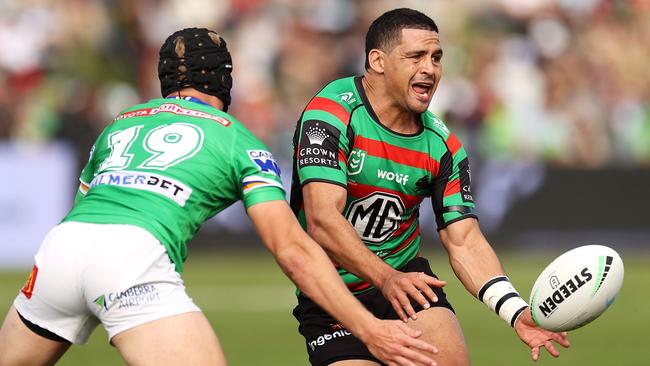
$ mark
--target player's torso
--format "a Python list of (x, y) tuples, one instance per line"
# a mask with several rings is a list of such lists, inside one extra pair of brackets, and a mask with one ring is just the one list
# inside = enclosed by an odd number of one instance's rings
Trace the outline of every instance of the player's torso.
[(93, 165), (92, 174), (84, 172), (90, 188), (86, 197), (77, 203), (65, 220), (101, 223), (132, 224), (146, 228), (165, 243), (185, 243), (205, 220), (238, 199), (238, 192), (229, 157), (233, 138), (231, 121), (202, 106), (180, 100), (156, 99), (128, 110), (118, 117), (102, 134), (96, 143), (91, 157)]
[[(346, 205), (342, 213), (354, 228), (367, 247), (396, 269), (400, 268), (417, 255), (419, 249), (420, 237), (418, 216), (420, 203), (431, 194), (431, 189), (438, 172), (440, 159), (446, 150), (444, 139), (437, 133), (436, 121), (445, 126), (428, 112), (421, 115), (422, 130), (412, 135), (403, 135), (390, 130), (381, 124), (372, 109), (363, 90), (361, 79), (357, 77), (337, 80), (325, 87), (306, 107), (295, 135), (296, 156), (292, 197), (292, 206), (297, 212), (302, 224), (306, 225), (299, 187), (312, 181), (326, 181), (347, 187)], [(360, 291), (368, 287), (366, 283), (341, 268), (339, 272), (352, 291)]]
[(419, 249), (420, 236), (418, 219), (420, 205), (424, 198), (430, 196), (430, 184), (437, 174), (438, 164), (435, 157), (441, 151), (430, 131), (423, 129), (416, 134), (404, 135), (393, 132), (377, 122), (365, 107), (360, 107), (352, 114), (349, 127), (352, 131), (353, 140), (347, 160), (347, 180), (348, 194), (344, 215), (367, 246), (385, 260), (397, 267), (414, 257)]

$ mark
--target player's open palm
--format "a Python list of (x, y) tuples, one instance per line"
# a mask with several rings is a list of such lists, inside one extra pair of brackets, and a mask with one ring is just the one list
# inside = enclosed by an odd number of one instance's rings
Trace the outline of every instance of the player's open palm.
[(554, 341), (567, 349), (570, 345), (567, 336), (567, 332), (556, 333), (539, 327), (534, 323), (530, 310), (526, 309), (521, 315), (519, 319), (516, 321), (515, 330), (520, 339), (531, 348), (531, 355), (533, 360), (536, 361), (539, 359), (541, 348), (545, 348), (554, 357), (558, 357), (560, 353), (555, 347), (552, 341)]
[(399, 318), (406, 322), (409, 317), (416, 320), (416, 313), (411, 304), (410, 298), (416, 301), (425, 309), (430, 308), (430, 301), (437, 302), (438, 298), (430, 286), (443, 287), (447, 283), (422, 272), (404, 272), (396, 271), (389, 277), (388, 277), (381, 288), (383, 296), (389, 301), (396, 312)]
[(380, 360), (390, 366), (395, 365), (411, 366), (422, 365), (436, 365), (435, 361), (418, 351), (423, 351), (435, 354), (439, 352), (435, 346), (417, 338), (421, 336), (422, 332), (411, 328), (402, 322), (397, 320), (377, 320), (369, 332), (364, 336), (362, 340), (367, 346), (371, 353)]

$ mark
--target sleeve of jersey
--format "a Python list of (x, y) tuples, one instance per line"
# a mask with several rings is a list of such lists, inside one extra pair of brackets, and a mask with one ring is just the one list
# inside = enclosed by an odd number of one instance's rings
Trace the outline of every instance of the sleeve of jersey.
[(249, 132), (246, 131), (239, 134), (237, 140), (233, 158), (237, 171), (239, 189), (241, 198), (247, 208), (259, 203), (277, 200), (285, 200), (286, 198), (280, 175), (280, 168), (267, 147)]
[(442, 156), (438, 174), (434, 180), (432, 190), (432, 199), (438, 230), (443, 229), (454, 222), (471, 217), (476, 218), (474, 200), (472, 195), (470, 177), (470, 171), (467, 153), (453, 133), (446, 140), (447, 149)]
[(328, 98), (317, 96), (306, 107), (299, 124), (299, 132), (295, 159), (298, 176), (301, 185), (314, 181), (327, 182), (347, 187), (347, 169), (348, 139), (346, 133), (351, 112), (340, 104)]
[(95, 172), (94, 154), (95, 148), (98, 142), (95, 142), (90, 151), (87, 163), (82, 170), (79, 177), (79, 186), (75, 196), (74, 202), (77, 202), (85, 196), (89, 189)]

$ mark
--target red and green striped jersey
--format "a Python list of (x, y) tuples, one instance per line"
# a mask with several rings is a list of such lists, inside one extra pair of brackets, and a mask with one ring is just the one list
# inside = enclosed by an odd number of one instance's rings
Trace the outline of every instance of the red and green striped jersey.
[[(470, 171), (466, 152), (459, 141), (438, 117), (428, 111), (421, 115), (422, 128), (418, 133), (406, 135), (391, 131), (379, 121), (364, 92), (360, 77), (350, 77), (331, 82), (311, 100), (303, 112), (294, 135), (294, 154), (291, 196), (291, 205), (301, 224), (306, 230), (306, 221), (301, 187), (311, 182), (326, 182), (347, 188), (347, 200), (343, 214), (369, 249), (393, 267), (399, 269), (416, 256), (420, 249), (419, 206), (426, 197), (431, 197), (439, 230), (452, 223), (469, 217), (476, 217), (470, 183)], [(339, 267), (339, 273), (351, 291), (356, 293), (371, 289), (370, 285), (344, 269)]]
[(245, 127), (231, 116), (196, 99), (155, 99), (125, 110), (101, 133), (93, 147), (90, 157), (80, 176), (82, 186), (90, 187), (87, 193), (80, 190), (75, 205), (63, 221), (75, 221), (105, 224), (127, 224), (142, 227), (154, 235), (165, 247), (177, 270), (181, 273), (187, 253), (187, 243), (204, 221), (241, 199), (247, 208), (261, 202), (285, 199), (278, 166), (266, 146)]

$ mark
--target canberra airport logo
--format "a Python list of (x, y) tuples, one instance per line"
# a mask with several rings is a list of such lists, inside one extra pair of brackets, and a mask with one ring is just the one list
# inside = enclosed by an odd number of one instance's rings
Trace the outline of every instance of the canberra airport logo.
[(107, 295), (103, 294), (97, 297), (93, 302), (98, 306), (106, 311), (116, 305), (117, 309), (130, 308), (151, 303), (158, 302), (160, 299), (160, 293), (157, 287), (151, 284), (143, 284), (134, 286), (124, 291), (118, 292), (112, 292)]

